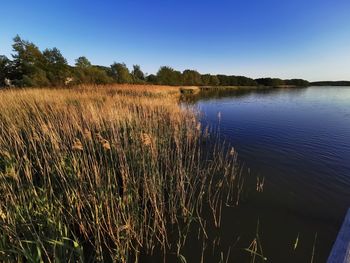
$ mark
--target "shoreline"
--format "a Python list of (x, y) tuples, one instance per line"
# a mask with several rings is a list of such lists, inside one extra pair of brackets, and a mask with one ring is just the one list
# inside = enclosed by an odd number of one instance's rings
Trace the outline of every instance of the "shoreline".
[(280, 85), (278, 86), (179, 86), (180, 93), (184, 95), (188, 94), (189, 95), (194, 95), (199, 93), (202, 91), (218, 90), (225, 91), (230, 91), (228, 90), (237, 91), (242, 91), (267, 90), (273, 89), (288, 88), (305, 88), (304, 86), (286, 85)]

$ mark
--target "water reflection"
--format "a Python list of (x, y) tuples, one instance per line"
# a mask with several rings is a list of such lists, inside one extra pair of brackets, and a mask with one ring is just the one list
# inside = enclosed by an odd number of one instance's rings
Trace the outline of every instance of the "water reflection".
[[(266, 178), (263, 194), (257, 194), (252, 189), (238, 209), (224, 209), (222, 237), (223, 246), (228, 246), (232, 236), (241, 237), (231, 255), (240, 262), (247, 262), (239, 249), (245, 246), (253, 236), (258, 219), (260, 224), (262, 247), (270, 262), (310, 262), (315, 236), (317, 232), (316, 253), (316, 262), (325, 262), (347, 209), (350, 204), (350, 88), (338, 87), (311, 87), (298, 89), (246, 90), (231, 91), (227, 90), (218, 90), (206, 91), (186, 99), (186, 103), (197, 106), (203, 114), (202, 123), (219, 128), (223, 139), (234, 145), (239, 152), (240, 160), (251, 169), (252, 179), (257, 176)], [(298, 235), (299, 239), (296, 250), (292, 247)], [(218, 120), (218, 111), (222, 117)]]
[(219, 99), (230, 98), (234, 98), (236, 99), (258, 94), (259, 96), (270, 95), (283, 92), (289, 92), (295, 94), (301, 93), (305, 92), (306, 88), (273, 88), (275, 89), (267, 88), (254, 89), (248, 88), (241, 88), (237, 90), (233, 89), (217, 88), (213, 88), (211, 89), (204, 89), (200, 92), (196, 94), (187, 94), (182, 96), (181, 99), (182, 101), (190, 104), (194, 104), (200, 101), (209, 101)]
[[(202, 123), (220, 131), (220, 139), (234, 146), (238, 152), (240, 163), (244, 163), (247, 187), (237, 208), (223, 206), (221, 228), (208, 227), (208, 239), (205, 244), (198, 237), (197, 231), (193, 230), (189, 234), (183, 254), (188, 262), (212, 262), (251, 262), (250, 253), (245, 249), (254, 244), (258, 247), (257, 253), (263, 254), (267, 261), (257, 255), (255, 262), (309, 262), (315, 249), (314, 262), (326, 262), (328, 256), (346, 211), (350, 204), (350, 87), (312, 87), (297, 89), (247, 90), (214, 90), (204, 91), (197, 95), (183, 97), (183, 103), (196, 107), (202, 112)], [(265, 178), (263, 194), (256, 192), (256, 177)], [(163, 260), (160, 250), (157, 257), (143, 258), (142, 262), (153, 262)], [(179, 262), (179, 258), (171, 254), (166, 257), (168, 262)], [(202, 255), (203, 244), (207, 249)]]

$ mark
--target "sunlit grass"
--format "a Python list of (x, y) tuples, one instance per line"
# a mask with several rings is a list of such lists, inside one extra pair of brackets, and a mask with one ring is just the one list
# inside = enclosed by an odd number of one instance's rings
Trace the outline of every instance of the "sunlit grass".
[[(236, 163), (236, 155), (229, 152), (225, 154), (220, 145), (205, 146), (207, 134), (203, 135), (195, 110), (181, 108), (178, 103), (179, 89), (175, 87), (153, 86), (85, 86), (69, 89), (29, 89), (0, 91), (0, 260), (38, 262), (42, 260), (59, 262), (105, 261), (134, 262), (141, 251), (151, 254), (154, 249), (170, 250), (169, 225), (188, 225), (195, 222), (204, 229), (202, 207), (208, 202), (215, 223), (219, 224), (221, 207), (224, 202), (229, 205), (238, 203), (241, 182)], [(178, 238), (183, 239), (187, 235), (181, 229)], [(180, 245), (176, 252), (182, 251)]]

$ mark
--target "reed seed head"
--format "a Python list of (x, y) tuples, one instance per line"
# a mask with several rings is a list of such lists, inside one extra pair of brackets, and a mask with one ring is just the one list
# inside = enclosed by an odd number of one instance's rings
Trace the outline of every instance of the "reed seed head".
[(80, 140), (76, 138), (74, 141), (74, 143), (72, 147), (73, 150), (78, 151), (83, 151), (83, 146)]

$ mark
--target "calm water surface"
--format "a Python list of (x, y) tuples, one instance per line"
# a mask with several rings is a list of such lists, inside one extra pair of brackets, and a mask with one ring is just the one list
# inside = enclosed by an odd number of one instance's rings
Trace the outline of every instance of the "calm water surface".
[[(239, 155), (240, 164), (244, 164), (247, 181), (246, 189), (238, 208), (223, 208), (221, 229), (209, 228), (207, 232), (209, 237), (203, 257), (204, 262), (273, 262), (281, 263), (326, 262), (346, 212), (350, 205), (350, 87), (311, 87), (300, 89), (279, 89), (250, 92), (216, 92), (202, 93), (191, 101), (202, 113), (202, 123), (209, 126), (214, 130), (219, 130), (221, 138), (235, 147)], [(197, 237), (196, 230), (192, 230), (188, 238), (186, 245), (181, 252), (186, 258), (186, 262), (201, 262), (203, 244)], [(258, 244), (262, 245), (258, 250), (267, 260), (257, 256), (254, 261), (246, 250), (259, 232)], [(261, 193), (255, 192), (257, 176), (265, 178), (264, 191)], [(162, 252), (157, 256), (145, 257), (139, 262), (163, 262)], [(181, 262), (173, 253), (166, 255), (166, 262)], [(213, 243), (221, 244), (211, 249)]]
[[(260, 237), (264, 256), (271, 262), (310, 262), (313, 250), (315, 251), (314, 262), (325, 262), (328, 256), (346, 211), (350, 206), (350, 87), (310, 87), (303, 89), (287, 89), (241, 94), (218, 94), (198, 97), (195, 103), (203, 114), (202, 122), (220, 130), (221, 136), (235, 147), (239, 154), (240, 161), (250, 168), (252, 178), (256, 176), (265, 177), (264, 192), (260, 194), (253, 191), (245, 197), (238, 209), (224, 211), (222, 238), (223, 247), (235, 244), (235, 248), (231, 250), (231, 261), (245, 262), (242, 250), (252, 240), (258, 220)], [(217, 117), (220, 111), (221, 118)]]

